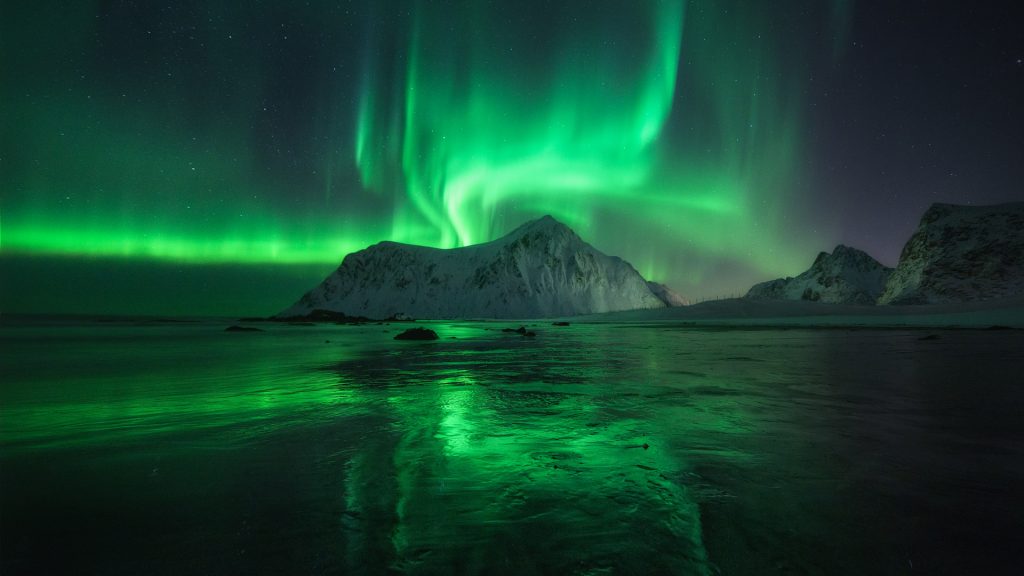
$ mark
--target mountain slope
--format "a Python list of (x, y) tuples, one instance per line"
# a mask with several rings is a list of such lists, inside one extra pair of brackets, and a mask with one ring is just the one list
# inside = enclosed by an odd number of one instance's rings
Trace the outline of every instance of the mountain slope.
[(898, 265), (879, 300), (879, 304), (912, 304), (962, 302), (1007, 297), (1024, 294), (1024, 202), (974, 207), (935, 203), (924, 214), (918, 228), (904, 247)]
[(746, 297), (753, 299), (805, 300), (829, 303), (862, 304), (874, 304), (883, 291), (892, 269), (884, 266), (862, 251), (839, 244), (832, 253), (821, 252), (809, 269), (796, 277), (773, 280), (755, 285), (748, 292)]
[(672, 307), (687, 306), (691, 304), (687, 299), (664, 284), (651, 281), (647, 281), (647, 285), (653, 294), (659, 298), (667, 307)]
[(390, 242), (383, 242), (346, 256), (338, 269), (279, 316), (302, 315), (320, 309), (373, 318), (385, 318), (397, 315), (434, 319), (461, 318), (525, 318), (562, 316), (664, 306), (664, 302), (651, 292), (646, 282), (630, 264), (616, 257), (607, 256), (589, 245), (567, 227), (548, 215), (521, 226), (503, 238), (488, 243), (453, 249), (440, 249)]

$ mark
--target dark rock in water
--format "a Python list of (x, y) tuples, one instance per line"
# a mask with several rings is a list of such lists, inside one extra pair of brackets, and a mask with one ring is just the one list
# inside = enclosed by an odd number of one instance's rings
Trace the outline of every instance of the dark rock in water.
[(359, 325), (371, 322), (381, 324), (387, 321), (412, 322), (416, 320), (405, 316), (380, 319), (376, 318), (372, 319), (364, 316), (350, 316), (342, 312), (323, 309), (315, 309), (305, 314), (282, 315), (267, 317), (244, 317), (239, 319), (240, 322), (272, 322), (285, 323), (293, 325), (313, 326), (317, 323), (331, 322), (338, 325)]
[(919, 341), (923, 341), (938, 340), (940, 336), (933, 334), (931, 334), (918, 338)]
[(565, 321), (561, 321), (557, 322), (553, 322), (552, 326), (553, 325), (556, 326), (570, 326), (570, 323)]
[(536, 333), (527, 330), (525, 326), (521, 326), (517, 329), (513, 329), (509, 328), (502, 329), (502, 332), (509, 333), (516, 333), (524, 336), (531, 337), (536, 336)]
[(416, 327), (409, 329), (399, 334), (394, 337), (395, 340), (436, 340), (439, 338), (436, 332), (430, 329)]
[(223, 331), (230, 332), (262, 332), (263, 330), (255, 327), (245, 326), (232, 325), (228, 327)]
[(528, 337), (535, 337), (536, 335), (536, 333), (532, 331), (526, 331), (524, 334), (523, 332), (523, 336)]
[(365, 317), (350, 317), (343, 313), (321, 309), (315, 309), (306, 315), (306, 321), (316, 321), (355, 322), (368, 320)]
[(267, 319), (267, 321), (285, 322), (298, 325), (306, 325), (318, 322), (333, 322), (336, 324), (361, 324), (372, 320), (362, 316), (349, 316), (341, 312), (321, 309), (315, 309), (306, 314), (274, 317)]

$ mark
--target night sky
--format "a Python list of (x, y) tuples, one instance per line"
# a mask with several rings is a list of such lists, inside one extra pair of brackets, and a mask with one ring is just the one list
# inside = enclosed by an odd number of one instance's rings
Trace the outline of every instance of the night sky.
[(274, 314), (336, 267), (345, 254), (385, 239), (449, 248), (494, 239), (528, 219), (551, 213), (604, 252), (624, 257), (643, 274), (695, 299), (742, 294), (754, 282), (801, 272), (820, 251), (848, 243), (892, 266), (924, 210), (933, 202), (982, 204), (1024, 200), (1024, 34), (1011, 2), (708, 1), (306, 2), (6, 2), (0, 5), (0, 262), (2, 311), (161, 314)]

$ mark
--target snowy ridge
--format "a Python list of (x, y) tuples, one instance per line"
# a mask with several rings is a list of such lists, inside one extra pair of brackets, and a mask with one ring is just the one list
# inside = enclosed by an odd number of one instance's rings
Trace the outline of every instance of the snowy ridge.
[(690, 301), (670, 288), (666, 285), (657, 282), (647, 281), (647, 285), (651, 292), (656, 296), (668, 307), (686, 306), (690, 305)]
[(832, 253), (821, 252), (808, 270), (797, 276), (760, 283), (751, 288), (745, 297), (753, 299), (804, 300), (837, 304), (874, 304), (883, 291), (887, 281), (893, 270), (884, 266), (863, 251), (839, 244)]
[(1024, 294), (1024, 203), (1009, 203), (999, 205), (974, 207), (934, 203), (924, 214), (918, 228), (904, 247), (897, 267), (879, 300), (878, 304), (919, 304), (961, 302), (1011, 297)]
[(428, 319), (473, 318), (537, 318), (663, 307), (665, 303), (652, 292), (644, 278), (628, 263), (616, 257), (607, 256), (586, 243), (569, 228), (548, 215), (521, 226), (506, 236), (488, 243), (453, 249), (440, 249), (390, 242), (382, 242), (346, 256), (338, 269), (278, 317), (301, 315), (320, 309), (373, 318), (387, 318), (400, 315)]

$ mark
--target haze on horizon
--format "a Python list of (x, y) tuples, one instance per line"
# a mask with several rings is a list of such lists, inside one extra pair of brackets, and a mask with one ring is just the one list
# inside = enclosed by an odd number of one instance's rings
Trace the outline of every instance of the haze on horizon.
[(1009, 7), (851, 1), (758, 3), (667, 0), (624, 8), (616, 2), (526, 2), (487, 4), (461, 2), (312, 3), (284, 8), (199, 2), (158, 7), (125, 3), (36, 3), (5, 5), (0, 16), (0, 98), (7, 120), (0, 132), (3, 312), (272, 314), (334, 270), (345, 254), (385, 239), (447, 248), (490, 240), (533, 218), (551, 213), (598, 249), (627, 259), (643, 274), (695, 299), (742, 293), (754, 282), (803, 271), (819, 252), (841, 243), (858, 247), (891, 267), (921, 214), (933, 202), (984, 204), (1022, 199), (1024, 128), (1018, 102), (1024, 101), (1024, 44)]

